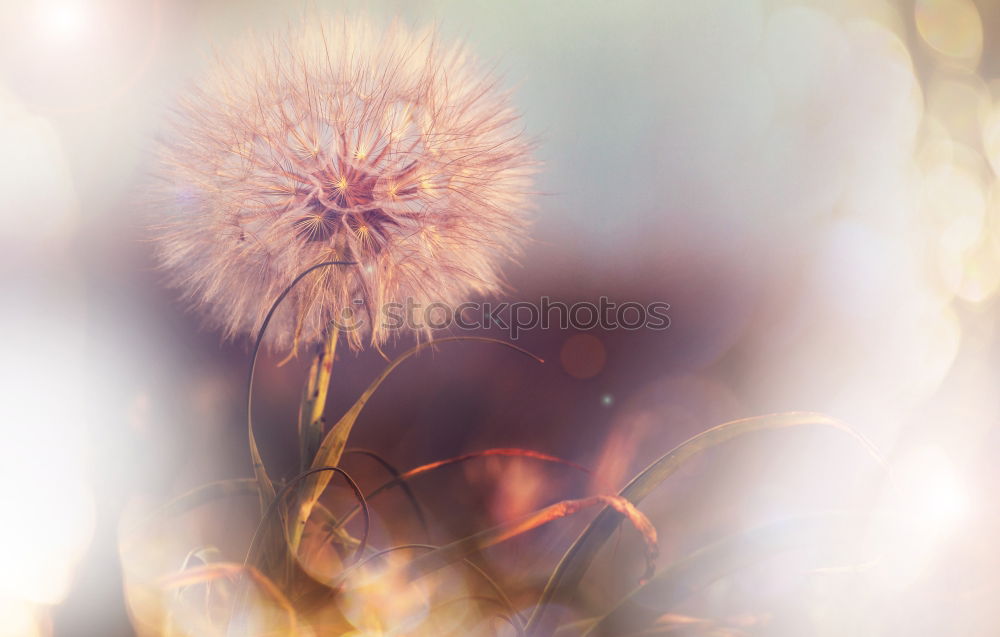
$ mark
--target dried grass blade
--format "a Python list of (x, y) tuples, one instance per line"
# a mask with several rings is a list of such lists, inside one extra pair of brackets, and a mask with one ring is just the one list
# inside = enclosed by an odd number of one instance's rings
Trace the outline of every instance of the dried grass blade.
[[(419, 466), (409, 470), (390, 481), (381, 485), (367, 495), (365, 499), (369, 500), (398, 484), (405, 487), (407, 481), (419, 475), (441, 468), (479, 458), (494, 456), (521, 457), (565, 465), (589, 474), (590, 470), (580, 465), (561, 458), (533, 450), (517, 448), (495, 448), (474, 452), (472, 452)], [(355, 506), (337, 525), (343, 525), (355, 516), (361, 508)]]
[(491, 546), (501, 543), (553, 521), (572, 515), (593, 506), (604, 505), (621, 512), (642, 535), (646, 551), (647, 572), (651, 574), (658, 552), (656, 530), (645, 516), (623, 498), (613, 495), (597, 495), (579, 499), (562, 501), (546, 507), (513, 521), (504, 523), (443, 546), (413, 560), (405, 568), (407, 579), (416, 579)]
[(294, 608), (288, 599), (274, 583), (255, 568), (246, 565), (234, 563), (214, 563), (188, 569), (184, 571), (164, 577), (159, 582), (162, 588), (167, 590), (195, 585), (202, 583), (207, 583), (220, 578), (237, 578), (248, 577), (264, 592), (286, 613), (288, 625), (288, 635), (294, 635), (298, 634), (298, 620)]
[(847, 537), (851, 531), (858, 531), (861, 516), (838, 512), (823, 512), (784, 519), (747, 530), (727, 537), (697, 550), (688, 556), (672, 563), (630, 593), (611, 611), (603, 616), (583, 634), (599, 636), (631, 633), (646, 628), (665, 613), (676, 610), (677, 606), (692, 595), (718, 579), (777, 553)]
[[(755, 432), (813, 425), (832, 428), (846, 433), (858, 442), (881, 467), (885, 465), (884, 459), (872, 443), (859, 433), (840, 421), (822, 414), (810, 412), (788, 412), (735, 420), (711, 428), (687, 440), (653, 462), (620, 491), (619, 495), (632, 503), (637, 504), (692, 457), (708, 449), (743, 435)], [(577, 586), (599, 550), (623, 519), (619, 512), (609, 507), (600, 513), (588, 526), (567, 551), (551, 576), (527, 625), (528, 635), (550, 635), (554, 627), (546, 619), (546, 611), (553, 600), (562, 598)]]

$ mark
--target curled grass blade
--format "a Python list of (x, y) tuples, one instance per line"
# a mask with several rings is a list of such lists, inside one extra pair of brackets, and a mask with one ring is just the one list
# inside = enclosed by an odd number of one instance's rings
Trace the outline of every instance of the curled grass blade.
[(629, 520), (642, 535), (646, 547), (647, 572), (651, 574), (658, 552), (656, 531), (648, 519), (623, 497), (612, 495), (597, 495), (574, 500), (565, 500), (543, 508), (513, 521), (504, 523), (443, 546), (415, 559), (404, 568), (406, 579), (414, 580), (492, 546), (503, 542), (553, 521), (575, 514), (585, 509), (599, 505), (611, 507)]
[(203, 565), (221, 561), (222, 554), (217, 547), (211, 546), (206, 546), (193, 549), (186, 555), (179, 570), (183, 571), (192, 567), (192, 563), (196, 560)]
[[(385, 370), (376, 378), (325, 436), (312, 463), (311, 467), (338, 466), (348, 438), (356, 420), (371, 397), (389, 375), (403, 362), (422, 350), (446, 343), (464, 341), (492, 343), (512, 349), (539, 362), (544, 360), (507, 341), (486, 337), (468, 336), (458, 336), (439, 339), (420, 344), (403, 353), (387, 366)], [(300, 511), (294, 525), (292, 536), (292, 546), (296, 548), (301, 540), (306, 520), (314, 505), (330, 480), (330, 475), (316, 475), (305, 487), (301, 500)]]
[(664, 614), (675, 610), (680, 603), (718, 579), (777, 553), (820, 544), (845, 537), (859, 527), (860, 516), (839, 512), (824, 512), (793, 517), (759, 526), (727, 537), (699, 549), (688, 556), (672, 563), (635, 589), (582, 634), (591, 636), (619, 635), (639, 631), (648, 627)]
[[(729, 623), (713, 621), (708, 619), (679, 614), (668, 614), (658, 618), (656, 622), (650, 626), (635, 632), (623, 633), (616, 634), (615, 637), (692, 637), (697, 635), (707, 637), (748, 637), (749, 633), (740, 629), (746, 626), (751, 626), (759, 622), (752, 618), (742, 617), (735, 626)], [(582, 633), (578, 631), (570, 634), (580, 637)], [(561, 632), (556, 635), (562, 636)]]
[(255, 568), (243, 564), (231, 563), (213, 563), (188, 569), (184, 571), (164, 577), (159, 582), (163, 589), (168, 590), (206, 583), (222, 578), (233, 579), (249, 578), (264, 592), (286, 613), (288, 634), (293, 635), (298, 634), (298, 621), (296, 613), (292, 605), (287, 598), (272, 581)]
[[(806, 426), (828, 427), (845, 433), (857, 441), (882, 467), (885, 463), (880, 453), (866, 438), (842, 422), (822, 414), (810, 412), (789, 412), (735, 420), (711, 428), (687, 440), (656, 460), (640, 473), (620, 491), (618, 495), (636, 505), (677, 470), (688, 460), (706, 450), (738, 437), (755, 432)], [(528, 635), (551, 634), (553, 627), (547, 620), (546, 612), (552, 601), (563, 598), (576, 588), (599, 550), (624, 518), (619, 512), (609, 507), (602, 511), (588, 526), (563, 556), (550, 578), (526, 627)]]
[[(400, 474), (392, 480), (381, 485), (367, 495), (366, 499), (370, 501), (371, 499), (396, 485), (405, 485), (407, 481), (419, 475), (441, 468), (475, 459), (493, 456), (518, 457), (526, 458), (569, 466), (589, 475), (590, 470), (580, 465), (561, 458), (533, 450), (517, 448), (494, 448), (465, 454), (450, 458), (421, 465)], [(337, 524), (342, 525), (349, 521), (360, 509), (356, 506)]]
[[(202, 565), (208, 565), (217, 562), (222, 562), (222, 555), (218, 548), (211, 546), (206, 546), (192, 549), (184, 558), (178, 572), (183, 572), (193, 567), (192, 565), (196, 560)], [(208, 609), (213, 592), (212, 585), (214, 581), (206, 582), (204, 593), (204, 607)], [(178, 599), (184, 590), (183, 586), (175, 589), (175, 595)]]
[(339, 525), (336, 517), (326, 506), (318, 502), (314, 507), (312, 514), (317, 519), (326, 534), (323, 539), (324, 543), (332, 539), (335, 547), (341, 560), (346, 560), (346, 555), (345, 550), (353, 550), (360, 544), (360, 540), (355, 538)]
[[(331, 592), (331, 588), (326, 584), (315, 579), (301, 564), (296, 553), (291, 547), (281, 506), (286, 496), (303, 480), (316, 473), (329, 472), (343, 476), (364, 508), (365, 514), (364, 533), (355, 550), (354, 559), (358, 560), (365, 550), (370, 526), (370, 516), (360, 488), (347, 472), (337, 467), (319, 467), (300, 474), (283, 486), (269, 504), (257, 526), (251, 539), (243, 565), (249, 568), (260, 568), (280, 578), (289, 590), (296, 586), (304, 591), (303, 595), (322, 596)], [(246, 603), (248, 593), (244, 585), (237, 591), (237, 601), (234, 607), (234, 616), (239, 616)]]
[(282, 302), (300, 281), (315, 270), (335, 265), (355, 265), (355, 262), (345, 261), (326, 261), (312, 266), (297, 275), (272, 304), (263, 321), (258, 331), (252, 351), (249, 367), (247, 382), (247, 423), (249, 447), (255, 476), (259, 485), (259, 495), (262, 514), (266, 509), (268, 505), (275, 495), (275, 490), (273, 484), (268, 475), (254, 435), (252, 414), (253, 396), (253, 383), (257, 359), (266, 330), (275, 312)]
[(492, 448), (475, 452), (471, 452), (450, 458), (425, 464), (409, 470), (399, 477), (404, 480), (409, 479), (417, 475), (442, 467), (484, 457), (495, 456), (503, 456), (522, 457), (560, 464), (571, 467), (589, 475), (590, 470), (576, 463), (545, 453), (523, 448)]
[(370, 458), (374, 460), (388, 472), (392, 477), (392, 482), (398, 484), (414, 510), (414, 513), (425, 537), (430, 538), (430, 531), (423, 508), (409, 485), (402, 478), (402, 473), (392, 464), (387, 461), (379, 454), (373, 451), (365, 449), (346, 449), (343, 455), (362, 455)]
[[(261, 543), (260, 539), (265, 531), (274, 519), (284, 498), (302, 481), (315, 474), (323, 472), (336, 473), (342, 476), (351, 488), (365, 514), (365, 521), (363, 534), (355, 550), (354, 561), (358, 560), (364, 552), (367, 544), (371, 521), (369, 509), (363, 493), (357, 484), (346, 471), (337, 467), (318, 467), (301, 473), (286, 484), (282, 488), (271, 502), (257, 526), (250, 542), (244, 563), (249, 565), (257, 562)], [(294, 550), (290, 550), (292, 557), (297, 560)], [(290, 541), (285, 546), (291, 549)], [(282, 529), (286, 526), (282, 524)]]

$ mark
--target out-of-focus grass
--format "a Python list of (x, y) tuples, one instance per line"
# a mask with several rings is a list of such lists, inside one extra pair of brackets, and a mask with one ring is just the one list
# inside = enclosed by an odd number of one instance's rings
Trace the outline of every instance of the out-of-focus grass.
[[(629, 482), (619, 494), (636, 505), (692, 457), (706, 450), (743, 435), (761, 431), (816, 425), (834, 428), (847, 433), (865, 447), (877, 462), (885, 464), (876, 448), (860, 434), (834, 419), (820, 414), (806, 413), (787, 413), (737, 420), (719, 425), (693, 437), (659, 458)], [(587, 528), (567, 552), (551, 577), (527, 628), (546, 632), (545, 614), (551, 601), (570, 596), (578, 585), (597, 552), (621, 522), (621, 514), (607, 507)]]
[[(360, 412), (385, 378), (401, 363), (434, 342), (408, 350), (388, 366), (325, 437), (307, 471), (287, 482), (271, 483), (275, 496), (269, 496), (255, 477), (208, 484), (171, 501), (133, 530), (134, 534), (213, 500), (257, 493), (268, 503), (244, 562), (211, 561), (220, 555), (204, 550), (192, 553), (202, 564), (192, 567), (188, 558), (181, 570), (155, 583), (175, 597), (162, 602), (163, 634), (207, 634), (218, 629), (258, 635), (263, 624), (269, 634), (306, 635), (323, 626), (321, 634), (350, 634), (358, 628), (340, 607), (346, 603), (353, 608), (371, 598), (375, 606), (352, 620), (393, 635), (392, 616), (378, 617), (380, 601), (385, 595), (407, 597), (407, 590), (434, 575), (454, 580), (443, 588), (456, 587), (466, 595), (431, 604), (439, 583), (414, 602), (418, 619), (404, 634), (475, 634), (496, 629), (488, 617), (500, 617), (508, 629), (519, 635), (572, 635), (665, 634), (675, 630), (696, 631), (715, 624), (697, 621), (663, 624), (662, 619), (682, 601), (713, 581), (753, 561), (806, 544), (817, 544), (843, 533), (848, 515), (816, 514), (749, 530), (707, 546), (656, 571), (657, 537), (655, 527), (635, 506), (692, 458), (712, 448), (753, 433), (803, 427), (824, 427), (847, 433), (881, 465), (882, 458), (872, 444), (842, 422), (816, 413), (785, 413), (738, 420), (713, 427), (669, 451), (636, 476), (617, 495), (601, 494), (556, 502), (527, 515), (442, 545), (407, 542), (385, 547), (369, 545), (370, 514), (368, 500), (395, 486), (405, 487), (412, 478), (446, 467), (488, 457), (516, 457), (586, 469), (550, 454), (524, 449), (498, 448), (469, 453), (401, 471), (370, 450), (345, 450), (348, 435)], [(495, 578), (469, 558), (543, 525), (597, 505), (604, 508), (563, 555), (527, 620)], [(625, 519), (638, 530), (646, 547), (647, 571), (634, 589), (612, 608), (592, 609), (593, 618), (564, 625), (548, 610), (573, 598), (594, 557)], [(374, 458), (391, 474), (391, 479), (365, 494), (341, 467), (316, 465), (354, 452)], [(342, 473), (355, 491), (356, 506), (338, 517), (319, 500), (333, 472)], [(177, 622), (172, 613), (192, 614), (190, 604), (179, 605), (177, 591), (203, 586), (204, 618)], [(490, 596), (474, 594), (476, 585), (447, 567), (462, 565), (488, 585)], [(462, 620), (443, 633), (440, 617), (461, 608)], [(361, 511), (365, 525), (359, 538), (347, 529), (347, 525)], [(317, 567), (318, 546), (334, 549), (325, 567)], [(421, 505), (411, 491), (410, 501), (424, 523)], [(228, 588), (208, 585), (219, 579), (233, 584)], [(327, 475), (326, 481), (310, 481), (315, 475)], [(413, 616), (397, 619), (413, 623)]]
[[(298, 427), (301, 473), (286, 481), (275, 482), (269, 475), (253, 435), (252, 396), (257, 354), (271, 316), (289, 291), (312, 271), (342, 262), (327, 262), (299, 274), (272, 305), (258, 333), (250, 363), (247, 392), (248, 438), (256, 478), (212, 483), (181, 496), (144, 521), (137, 530), (217, 498), (256, 492), (263, 508), (242, 563), (222, 560), (219, 552), (198, 547), (187, 554), (179, 571), (143, 584), (145, 607), (134, 608), (139, 620), (155, 634), (396, 634), (474, 634), (482, 624), (494, 631), (490, 618), (499, 618), (519, 635), (548, 636), (560, 631), (559, 621), (549, 610), (573, 598), (596, 555), (625, 519), (638, 531), (645, 550), (645, 570), (636, 589), (610, 609), (592, 609), (596, 619), (563, 627), (561, 632), (610, 635), (657, 631), (657, 621), (683, 598), (744, 564), (805, 543), (819, 542), (842, 523), (842, 517), (812, 516), (794, 521), (787, 530), (754, 529), (699, 550), (657, 572), (658, 538), (655, 526), (636, 506), (691, 459), (710, 449), (753, 433), (803, 427), (827, 427), (847, 434), (883, 466), (882, 456), (867, 439), (840, 421), (818, 413), (799, 412), (769, 415), (726, 422), (692, 437), (654, 461), (617, 493), (562, 500), (441, 546), (408, 542), (382, 548), (371, 543), (372, 511), (367, 500), (393, 486), (407, 487), (407, 480), (434, 470), (480, 458), (507, 456), (580, 467), (550, 454), (524, 449), (490, 449), (433, 462), (401, 472), (375, 452), (362, 451), (392, 473), (392, 479), (367, 495), (341, 464), (351, 432), (365, 406), (392, 371), (421, 351), (446, 342), (475, 341), (499, 345), (544, 362), (516, 345), (487, 337), (451, 337), (417, 345), (391, 361), (325, 435), (321, 432), (336, 341), (336, 331), (317, 348), (302, 398)], [(595, 506), (604, 506), (566, 552), (542, 589), (530, 617), (525, 621), (495, 578), (469, 558), (537, 528)], [(339, 518), (320, 502), (333, 474), (340, 474), (351, 488), (357, 506)], [(447, 567), (464, 564), (488, 583), (495, 596), (476, 595), (464, 577), (455, 578)], [(202, 586), (202, 608), (186, 603), (183, 592)], [(363, 524), (359, 538), (346, 527), (360, 510)], [(406, 491), (426, 533), (427, 527), (418, 499)], [(463, 608), (444, 630), (441, 617)], [(219, 579), (235, 583), (231, 589), (211, 586)], [(407, 560), (402, 552), (423, 550)], [(490, 612), (468, 614), (470, 606)]]

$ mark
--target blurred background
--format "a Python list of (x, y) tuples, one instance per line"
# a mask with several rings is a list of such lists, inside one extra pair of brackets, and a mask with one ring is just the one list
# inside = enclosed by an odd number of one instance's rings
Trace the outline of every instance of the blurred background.
[[(251, 475), (243, 417), (247, 342), (224, 344), (189, 314), (153, 268), (142, 201), (153, 164), (150, 149), (174, 100), (213, 52), (250, 30), (278, 30), (303, 13), (365, 12), (419, 27), (432, 23), (501, 72), (543, 161), (533, 242), (521, 263), (506, 269), (513, 291), (503, 300), (626, 301), (670, 303), (667, 331), (529, 331), (518, 342), (547, 360), (543, 365), (486, 344), (453, 344), (405, 363), (375, 396), (356, 427), (352, 445), (374, 449), (401, 468), (491, 446), (532, 448), (594, 468), (591, 478), (525, 460), (493, 459), (446, 470), (413, 485), (434, 513), (439, 543), (566, 497), (615, 490), (653, 459), (695, 433), (729, 419), (787, 410), (820, 410), (849, 422), (883, 449), (898, 479), (894, 505), (911, 512), (910, 523), (888, 535), (876, 585), (773, 560), (710, 586), (683, 610), (766, 635), (995, 635), (1000, 628), (1000, 560), (997, 296), (1000, 268), (1000, 2), (985, 0), (435, 1), (274, 3), (263, 0), (10, 0), (0, 8), (0, 271), (3, 287), (0, 429), (0, 635), (131, 635), (117, 538), (122, 520), (206, 481)], [(769, 433), (701, 456), (643, 504), (660, 531), (661, 563), (741, 528), (799, 511), (832, 508), (883, 496), (872, 462), (849, 440), (826, 431)], [(258, 438), (273, 475), (295, 473), (295, 418), (307, 357), (280, 368), (268, 357), (258, 366)], [(513, 588), (539, 582), (586, 521), (586, 516), (554, 525), (487, 554)], [(226, 503), (165, 531), (162, 560), (185, 546), (221, 541), (229, 525), (247, 525), (251, 508)], [(330, 418), (340, 414), (386, 363), (375, 353), (342, 354), (334, 369)], [(624, 529), (622, 545), (604, 556), (586, 594), (596, 605), (630, 589), (639, 573)], [(347, 461), (368, 484), (377, 484), (377, 469), (358, 458)], [(386, 497), (384, 519), (405, 515), (405, 501)]]

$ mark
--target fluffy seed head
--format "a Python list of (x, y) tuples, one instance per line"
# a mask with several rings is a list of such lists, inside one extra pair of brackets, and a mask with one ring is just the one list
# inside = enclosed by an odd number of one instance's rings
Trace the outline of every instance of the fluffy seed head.
[(495, 293), (502, 284), (498, 265), (517, 254), (524, 238), (532, 169), (530, 150), (507, 97), (460, 45), (443, 47), (432, 30), (412, 32), (397, 24), (381, 29), (364, 19), (312, 20), (276, 38), (251, 37), (216, 58), (206, 75), (180, 103), (161, 146), (158, 173), (164, 184), (156, 233), (159, 261), (171, 280), (226, 338), (255, 332), (272, 302), (298, 274), (317, 263), (334, 260), (356, 261), (357, 265), (325, 267), (311, 274), (292, 291), (273, 318), (266, 342), (277, 350), (320, 339), (336, 320), (353, 348), (384, 342), (389, 334), (391, 303), (458, 305), (474, 294)]

